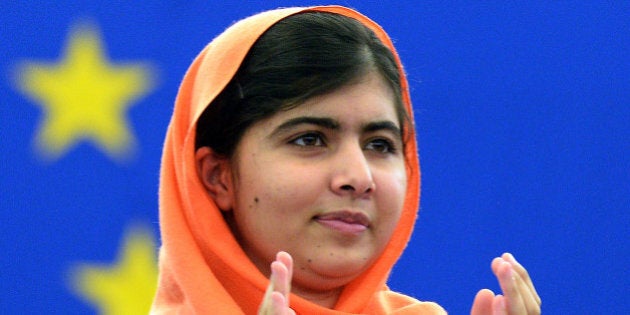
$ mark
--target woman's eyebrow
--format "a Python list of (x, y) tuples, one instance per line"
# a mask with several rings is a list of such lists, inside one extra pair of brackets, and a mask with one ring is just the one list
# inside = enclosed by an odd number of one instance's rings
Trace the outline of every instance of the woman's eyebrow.
[(270, 137), (274, 137), (276, 135), (292, 128), (298, 125), (305, 124), (314, 125), (322, 127), (327, 129), (336, 130), (340, 129), (340, 124), (332, 118), (316, 117), (305, 116), (301, 116), (290, 119), (284, 122), (274, 129), (274, 130), (270, 135)]
[(387, 120), (382, 120), (384, 121), (377, 121), (368, 123), (364, 126), (363, 127), (363, 131), (366, 132), (373, 132), (382, 130), (386, 130), (391, 132), (396, 136), (401, 137), (402, 135), (401, 129), (398, 126), (398, 125), (391, 121)]

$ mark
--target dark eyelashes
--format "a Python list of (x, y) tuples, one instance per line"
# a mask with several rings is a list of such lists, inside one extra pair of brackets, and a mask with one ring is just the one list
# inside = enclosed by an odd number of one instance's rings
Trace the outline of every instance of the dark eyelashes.
[[(368, 142), (367, 147), (372, 146), (374, 150), (380, 153), (389, 153), (394, 154), (398, 152), (397, 145), (392, 141), (388, 139), (384, 138), (375, 138), (377, 139), (372, 139)], [(381, 147), (381, 149), (379, 149), (375, 148), (375, 144)]]
[[(287, 142), (290, 144), (302, 148), (326, 147), (328, 143), (325, 135), (318, 132), (309, 131), (311, 132), (305, 132), (291, 138)], [(375, 137), (367, 140), (363, 146), (363, 149), (373, 151), (380, 154), (396, 154), (398, 151), (398, 146), (396, 142), (385, 137)]]
[(315, 146), (322, 146), (326, 144), (324, 137), (322, 134), (315, 132), (307, 132), (299, 135), (290, 139), (288, 143), (302, 147)]

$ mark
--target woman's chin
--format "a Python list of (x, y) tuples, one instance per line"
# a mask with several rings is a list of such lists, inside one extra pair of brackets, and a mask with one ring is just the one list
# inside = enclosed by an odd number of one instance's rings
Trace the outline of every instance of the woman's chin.
[(312, 259), (308, 262), (304, 269), (293, 271), (296, 274), (304, 272), (309, 278), (318, 279), (323, 286), (329, 287), (344, 286), (358, 276), (368, 268), (371, 262), (367, 259), (360, 258), (356, 259), (327, 257), (329, 258), (318, 260)]

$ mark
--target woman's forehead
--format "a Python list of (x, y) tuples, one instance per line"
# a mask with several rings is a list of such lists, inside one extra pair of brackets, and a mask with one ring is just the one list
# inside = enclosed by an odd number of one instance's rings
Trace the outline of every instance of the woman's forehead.
[(351, 116), (359, 116), (362, 114), (378, 114), (395, 113), (396, 99), (392, 90), (381, 75), (375, 72), (370, 72), (362, 77), (331, 92), (310, 98), (301, 104), (283, 112), (292, 113), (296, 115), (308, 113), (315, 114), (322, 113), (333, 114), (351, 114)]

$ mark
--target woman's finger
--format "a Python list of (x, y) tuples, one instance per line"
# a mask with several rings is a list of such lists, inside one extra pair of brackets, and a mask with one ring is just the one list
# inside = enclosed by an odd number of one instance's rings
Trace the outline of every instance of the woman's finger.
[[(502, 290), (505, 301), (505, 307), (508, 314), (527, 314), (527, 310), (517, 282), (517, 275), (510, 263), (502, 259), (496, 264), (496, 270), (495, 274), (499, 281), (500, 286)], [(495, 265), (494, 260), (492, 265)]]
[(261, 315), (273, 314), (272, 312), (271, 314), (272, 304), (272, 295), (274, 291), (274, 285), (275, 279), (274, 281), (275, 276), (272, 270), (272, 273), (270, 277), (270, 282), (263, 297), (261, 304), (259, 308), (258, 314)]
[(271, 265), (272, 275), (272, 279), (274, 287), (272, 291), (281, 293), (284, 296), (288, 295), (290, 291), (289, 285), (290, 281), (288, 277), (289, 272), (285, 265), (281, 262), (275, 260)]
[[(514, 279), (516, 287), (520, 294), (520, 296), (527, 312), (527, 314), (540, 314), (540, 305), (535, 298), (535, 292), (532, 292), (531, 288), (516, 270), (512, 264), (512, 275)], [(512, 263), (507, 261), (503, 263)]]
[[(492, 315), (508, 315), (505, 303), (505, 297), (501, 295), (496, 295), (493, 300), (492, 303)], [(489, 312), (486, 314), (490, 314)]]
[(284, 292), (286, 296), (287, 294), (287, 302), (290, 293), (292, 277), (293, 273), (293, 261), (291, 256), (287, 252), (281, 251), (276, 256), (276, 261), (281, 262), (285, 267), (287, 271), (286, 277), (282, 277), (285, 283), (286, 290)]
[(517, 286), (521, 294), (521, 297), (528, 313), (526, 314), (540, 314), (540, 304), (536, 300), (530, 286), (529, 287), (516, 271), (515, 274)]
[(473, 315), (486, 315), (491, 314), (493, 300), (495, 296), (491, 290), (487, 289), (481, 289), (476, 295), (474, 299), (470, 314)]
[(285, 296), (279, 292), (276, 291), (272, 293), (271, 298), (271, 313), (269, 314), (278, 315), (283, 315), (287, 314), (287, 302)]
[(502, 258), (510, 263), (528, 288), (536, 303), (540, 306), (542, 301), (537, 292), (530, 277), (528, 272), (515, 258), (512, 254), (508, 253), (503, 253)]
[(279, 252), (276, 257), (276, 260), (271, 263), (271, 272), (270, 281), (262, 301), (258, 314), (261, 315), (278, 315), (295, 314), (295, 312), (289, 308), (289, 304), (290, 288), (293, 264), (291, 256), (285, 252)]

